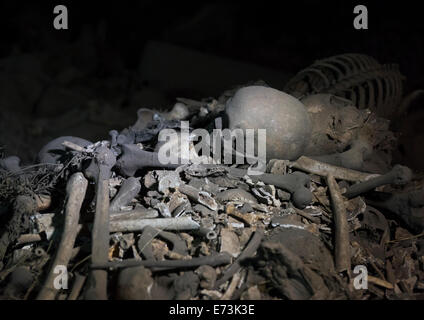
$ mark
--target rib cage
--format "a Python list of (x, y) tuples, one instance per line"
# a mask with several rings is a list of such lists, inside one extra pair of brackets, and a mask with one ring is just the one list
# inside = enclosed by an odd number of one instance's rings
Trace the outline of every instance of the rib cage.
[(399, 71), (398, 66), (393, 64), (387, 65), (381, 65), (373, 58), (369, 56), (361, 54), (343, 54), (316, 61), (307, 68), (301, 71), (287, 83), (284, 90), (288, 93), (300, 99), (312, 94), (321, 93), (329, 93), (349, 99), (360, 109), (368, 108), (383, 117), (389, 118), (394, 116), (401, 101), (403, 93), (403, 77)]

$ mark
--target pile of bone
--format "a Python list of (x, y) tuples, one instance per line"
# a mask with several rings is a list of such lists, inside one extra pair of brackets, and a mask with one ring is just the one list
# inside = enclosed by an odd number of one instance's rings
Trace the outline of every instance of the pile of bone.
[[(244, 168), (215, 164), (163, 165), (158, 158), (156, 137), (161, 128), (179, 128), (179, 120), (156, 116), (153, 123), (141, 128), (129, 128), (120, 133), (112, 131), (110, 140), (93, 143), (76, 137), (61, 137), (46, 145), (38, 155), (40, 162), (63, 174), (62, 190), (46, 195), (16, 197), (10, 209), (11, 213), (0, 243), (0, 256), (2, 263), (0, 275), (2, 297), (10, 299), (265, 299), (329, 299), (422, 298), (424, 287), (424, 244), (421, 239), (424, 226), (424, 190), (422, 185), (405, 190), (404, 185), (416, 184), (410, 169), (396, 164), (387, 174), (371, 174), (303, 156), (293, 160), (270, 160), (265, 173), (252, 174)], [(0, 166), (12, 176), (21, 175), (23, 171), (16, 157), (1, 159)], [(207, 114), (220, 109), (217, 103), (201, 105), (191, 119), (199, 124), (208, 118)], [(367, 270), (366, 289), (360, 280), (355, 280), (359, 265)]]

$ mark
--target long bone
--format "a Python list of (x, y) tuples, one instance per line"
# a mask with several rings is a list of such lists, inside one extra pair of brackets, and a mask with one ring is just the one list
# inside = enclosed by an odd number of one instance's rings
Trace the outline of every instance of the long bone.
[(345, 152), (319, 156), (310, 156), (310, 158), (326, 163), (337, 166), (354, 170), (361, 170), (363, 166), (364, 160), (370, 153), (372, 147), (368, 143), (358, 140), (353, 143), (351, 148)]
[(85, 197), (88, 182), (81, 173), (75, 173), (70, 179), (67, 185), (67, 202), (65, 212), (65, 218), (64, 229), (57, 253), (44, 285), (36, 298), (39, 300), (53, 300), (58, 292), (54, 285), (54, 281), (57, 276), (54, 269), (58, 266), (67, 266), (72, 256), (72, 252), (79, 228), (78, 225), (80, 214), (80, 210)]
[(349, 228), (347, 219), (346, 214), (346, 209), (343, 198), (340, 192), (339, 187), (336, 181), (333, 176), (329, 175), (326, 179), (330, 195), (332, 206), (334, 219), (335, 231), (335, 264), (337, 272), (341, 272), (345, 271), (350, 272), (351, 267), (351, 263), (349, 235)]
[(140, 266), (144, 266), (147, 268), (160, 269), (161, 271), (165, 270), (183, 268), (194, 268), (198, 267), (202, 265), (207, 265), (214, 266), (225, 265), (231, 263), (232, 259), (231, 255), (226, 252), (220, 253), (215, 253), (208, 256), (203, 256), (194, 258), (187, 260), (163, 260), (159, 261), (151, 260), (143, 260), (129, 259), (122, 261), (112, 261), (105, 263), (92, 266), (98, 268), (124, 268)]
[(153, 218), (157, 218), (159, 215), (158, 211), (154, 209), (148, 209), (141, 207), (136, 207), (136, 208), (130, 211), (124, 211), (116, 212), (110, 211), (110, 221), (129, 220), (146, 219)]
[(134, 144), (126, 144), (122, 146), (122, 153), (121, 157), (117, 161), (116, 165), (118, 169), (123, 175), (128, 176), (133, 176), (138, 170), (148, 167), (173, 168), (176, 168), (180, 165), (179, 162), (175, 164), (163, 164), (159, 159), (159, 153), (155, 152), (151, 152), (140, 149), (140, 147)]
[[(300, 158), (293, 162), (289, 162), (288, 165), (296, 169), (301, 170), (305, 172), (318, 175), (324, 177), (330, 174), (335, 177), (333, 178), (354, 182), (359, 182), (368, 180), (380, 175), (362, 172), (337, 166), (322, 162), (305, 156), (301, 156)], [(279, 161), (286, 161), (284, 160), (276, 160)]]
[[(92, 233), (92, 251), (91, 260), (92, 266), (108, 262), (109, 236), (109, 179), (111, 174), (111, 170), (116, 163), (116, 158), (113, 152), (106, 147), (102, 146), (95, 151), (95, 161), (98, 167), (97, 183), (96, 188), (96, 207), (95, 216)], [(88, 281), (88, 288), (85, 294), (85, 298), (89, 300), (107, 300), (107, 271), (99, 269), (92, 269)]]
[(164, 218), (152, 219), (119, 220), (111, 221), (110, 224), (110, 232), (131, 232), (140, 231), (148, 226), (163, 230), (172, 230), (176, 231), (191, 230), (196, 230), (200, 228), (200, 225), (189, 217)]
[(86, 276), (81, 275), (78, 273), (76, 273), (75, 276), (74, 283), (70, 293), (68, 297), (68, 300), (77, 300), (78, 297), (84, 285), (86, 280)]
[(347, 190), (343, 195), (348, 198), (353, 198), (361, 194), (365, 193), (374, 189), (380, 186), (389, 184), (398, 185), (403, 185), (409, 182), (412, 178), (412, 173), (410, 169), (404, 166), (399, 165), (395, 165), (390, 172), (363, 182), (352, 185)]

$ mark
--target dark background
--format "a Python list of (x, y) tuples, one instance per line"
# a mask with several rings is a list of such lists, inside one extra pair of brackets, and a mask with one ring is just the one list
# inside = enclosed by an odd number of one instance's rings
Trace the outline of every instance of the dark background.
[[(195, 1), (1, 1), (0, 6), (0, 61), (15, 56), (29, 55), (36, 57), (41, 64), (42, 86), (25, 108), (17, 108), (9, 93), (11, 89), (1, 91), (1, 85), (10, 84), (6, 75), (0, 85), (0, 110), (10, 117), (0, 130), (0, 143), (10, 153), (17, 153), (28, 162), (41, 145), (58, 135), (73, 134), (89, 139), (105, 138), (109, 129), (122, 129), (136, 120), (135, 110), (141, 106), (163, 109), (172, 106), (176, 96), (199, 99), (203, 97), (219, 95), (222, 91), (251, 80), (268, 77), (273, 86), (281, 89), (291, 76), (317, 59), (348, 52), (363, 53), (372, 56), (382, 63), (397, 63), (406, 78), (405, 93), (423, 88), (424, 34), (423, 12), (416, 1), (300, 1), (267, 2)], [(419, 103), (410, 115), (399, 121), (403, 140), (398, 160), (417, 168), (422, 168), (420, 157), (424, 117)], [(53, 29), (53, 7), (59, 4), (67, 5), (69, 15), (69, 30), (59, 31)], [(367, 5), (369, 15), (369, 30), (354, 30), (353, 25), (353, 7), (359, 4)], [(152, 40), (205, 54), (184, 60), (185, 54), (161, 46), (150, 52)], [(71, 108), (79, 108), (91, 116), (74, 126), (61, 125), (76, 115), (69, 113)], [(153, 69), (148, 72), (141, 66), (143, 62)], [(152, 54), (149, 59), (144, 58), (146, 50)], [(82, 106), (77, 104), (89, 100), (91, 104)], [(213, 70), (201, 69), (210, 63)], [(56, 97), (46, 99), (46, 91)], [(30, 69), (34, 63), (26, 58)], [(26, 68), (18, 70), (25, 76)], [(181, 60), (185, 67), (178, 69)], [(24, 83), (23, 87), (35, 87)], [(63, 101), (74, 101), (68, 105)], [(93, 120), (98, 115), (101, 120)], [(65, 91), (63, 95), (55, 93)], [(2, 94), (8, 97), (1, 99)]]
[[(282, 70), (295, 72), (316, 59), (346, 52), (358, 52), (373, 55), (382, 63), (391, 62), (399, 63), (404, 73), (416, 84), (418, 79), (423, 80), (423, 13), (417, 1), (319, 1), (315, 0), (281, 1), (160, 1), (154, 0), (132, 1), (3, 1), (0, 5), (0, 12), (3, 32), (0, 56), (8, 55), (13, 44), (19, 43), (25, 51), (37, 48), (47, 48), (55, 45), (55, 41), (75, 41), (86, 24), (94, 26), (104, 21), (107, 29), (104, 50), (120, 55), (125, 61), (127, 67), (136, 67), (142, 47), (150, 40), (160, 40), (239, 60), (251, 62)], [(70, 30), (66, 31), (57, 31), (52, 28), (53, 8), (57, 3), (68, 6)], [(366, 4), (369, 14), (369, 30), (358, 31), (353, 28), (353, 7), (359, 4)]]

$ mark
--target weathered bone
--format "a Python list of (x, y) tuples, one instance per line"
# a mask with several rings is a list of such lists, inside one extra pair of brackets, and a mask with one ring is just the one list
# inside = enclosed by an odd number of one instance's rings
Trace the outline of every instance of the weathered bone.
[(292, 200), (295, 206), (299, 208), (303, 208), (308, 205), (312, 202), (312, 194), (309, 189), (310, 185), (310, 177), (302, 172), (295, 172), (291, 174), (282, 175), (274, 174), (270, 174), (266, 173), (258, 175), (248, 175), (248, 171), (246, 170), (234, 168), (228, 168), (228, 172), (233, 175), (237, 177), (242, 177), (247, 175), (254, 181), (261, 181), (267, 184), (273, 185), (286, 191), (290, 192), (292, 195)]
[(215, 231), (208, 228), (202, 227), (201, 227), (194, 232), (194, 233), (198, 235), (207, 239), (208, 240), (213, 240), (217, 238), (217, 235)]
[[(303, 208), (312, 202), (312, 194), (309, 189), (310, 178), (305, 174), (299, 172), (288, 175), (276, 175), (270, 174), (250, 175), (251, 179), (255, 181), (262, 181), (268, 184), (272, 184), (291, 193), (292, 193), (293, 201), (296, 206), (300, 208)], [(179, 164), (163, 164), (159, 161), (157, 153), (142, 150), (136, 145), (124, 145), (122, 149), (123, 150), (123, 154), (116, 164), (120, 171), (120, 172), (128, 176), (133, 176), (137, 170), (147, 167), (164, 167), (175, 168), (179, 166)], [(232, 175), (240, 177), (247, 175), (248, 171), (246, 170), (234, 168), (227, 168)]]
[(257, 199), (250, 193), (242, 189), (237, 188), (235, 189), (229, 189), (221, 192), (216, 195), (216, 199), (220, 202), (223, 203), (231, 201), (241, 201), (247, 203), (257, 203)]
[(215, 200), (215, 199), (211, 197), (209, 193), (202, 191), (199, 190), (189, 185), (183, 184), (181, 184), (178, 188), (179, 191), (184, 194), (188, 196), (191, 200), (203, 205), (214, 211), (218, 210), (218, 205)]
[(154, 260), (154, 257), (152, 248), (151, 243), (153, 239), (157, 236), (160, 231), (160, 230), (157, 229), (149, 226), (146, 226), (142, 231), (142, 232), (138, 240), (137, 245), (139, 252), (139, 254), (141, 254), (145, 260)]
[[(98, 172), (96, 191), (96, 209), (94, 223), (92, 233), (92, 265), (102, 263), (106, 263), (108, 260), (109, 238), (109, 179), (111, 174), (111, 170), (116, 163), (116, 158), (113, 152), (106, 147), (101, 146), (96, 152), (95, 160), (99, 169)], [(107, 270), (92, 270), (88, 282), (88, 288), (85, 294), (85, 298), (91, 300), (107, 300)]]
[(241, 261), (254, 255), (260, 244), (263, 238), (264, 234), (264, 230), (258, 228), (255, 232), (251, 239), (243, 251), (234, 262), (231, 266), (224, 271), (222, 277), (218, 279), (215, 285), (215, 289), (219, 288), (223, 284), (239, 271), (241, 267)]
[(130, 177), (123, 182), (120, 188), (118, 193), (112, 201), (110, 205), (110, 211), (115, 212), (120, 211), (122, 207), (127, 206), (137, 195), (141, 189), (141, 185), (139, 179), (132, 177)]
[[(306, 156), (302, 156), (294, 162), (289, 162), (289, 166), (309, 173), (314, 174), (325, 177), (330, 174), (335, 178), (352, 182), (365, 181), (380, 175), (376, 174), (366, 173), (345, 168), (336, 166), (316, 160)], [(284, 160), (276, 160), (279, 161), (286, 161)]]
[(158, 229), (165, 230), (175, 230), (179, 231), (186, 230), (194, 230), (199, 229), (200, 225), (189, 217), (180, 217), (176, 218), (168, 218), (148, 219), (126, 220), (119, 220), (110, 222), (110, 232), (130, 232), (139, 231), (143, 230), (146, 226), (150, 226)]
[(148, 209), (141, 207), (136, 207), (135, 209), (128, 211), (112, 212), (111, 210), (110, 215), (110, 221), (125, 220), (145, 219), (152, 218), (157, 218), (159, 215), (158, 211), (154, 209)]
[(76, 272), (74, 282), (70, 293), (68, 297), (68, 300), (77, 300), (78, 296), (79, 296), (82, 289), (86, 280), (86, 276), (84, 276)]
[(128, 259), (124, 261), (113, 261), (92, 266), (95, 268), (123, 268), (140, 266), (144, 266), (147, 268), (159, 269), (160, 271), (172, 269), (185, 268), (195, 268), (202, 265), (207, 265), (215, 267), (216, 266), (230, 264), (232, 259), (231, 255), (226, 252), (222, 252), (224, 253), (213, 254), (206, 256), (199, 257), (186, 260), (163, 260), (159, 261), (151, 260), (144, 260)]
[(37, 297), (38, 300), (53, 300), (58, 292), (54, 285), (55, 278), (57, 277), (56, 268), (58, 266), (67, 266), (72, 256), (72, 251), (79, 228), (78, 227), (81, 206), (84, 200), (88, 182), (81, 173), (75, 173), (70, 179), (67, 186), (67, 202), (65, 212), (65, 220), (64, 229), (57, 253), (44, 285)]
[(351, 257), (350, 255), (350, 251), (349, 230), (344, 200), (340, 192), (339, 186), (333, 176), (329, 175), (326, 180), (328, 186), (332, 204), (335, 228), (335, 263), (337, 271), (341, 272), (345, 271), (350, 272), (351, 265), (350, 264)]
[(343, 195), (348, 198), (353, 198), (359, 195), (372, 190), (380, 186), (387, 185), (387, 184), (400, 185), (406, 184), (408, 182), (412, 179), (412, 171), (408, 168), (404, 166), (399, 165), (395, 165), (390, 172), (385, 174), (363, 182), (355, 184), (348, 188), (346, 192)]
[(360, 140), (358, 140), (353, 143), (351, 148), (345, 152), (319, 156), (310, 156), (310, 158), (326, 163), (337, 166), (354, 170), (361, 170), (363, 166), (364, 160), (370, 153), (372, 151), (372, 147), (367, 143)]
[(172, 251), (184, 256), (188, 251), (187, 247), (184, 241), (174, 233), (163, 231), (150, 226), (146, 226), (143, 230), (142, 234), (137, 243), (139, 249), (141, 254), (143, 255), (146, 260), (153, 259), (153, 254), (151, 246), (151, 241), (157, 236), (167, 241), (171, 242), (172, 246)]
[(118, 160), (116, 165), (118, 169), (123, 175), (128, 176), (133, 176), (139, 170), (148, 167), (173, 168), (177, 168), (180, 164), (163, 164), (159, 161), (157, 152), (150, 152), (140, 149), (140, 147), (134, 144), (126, 144), (122, 146), (122, 155)]

